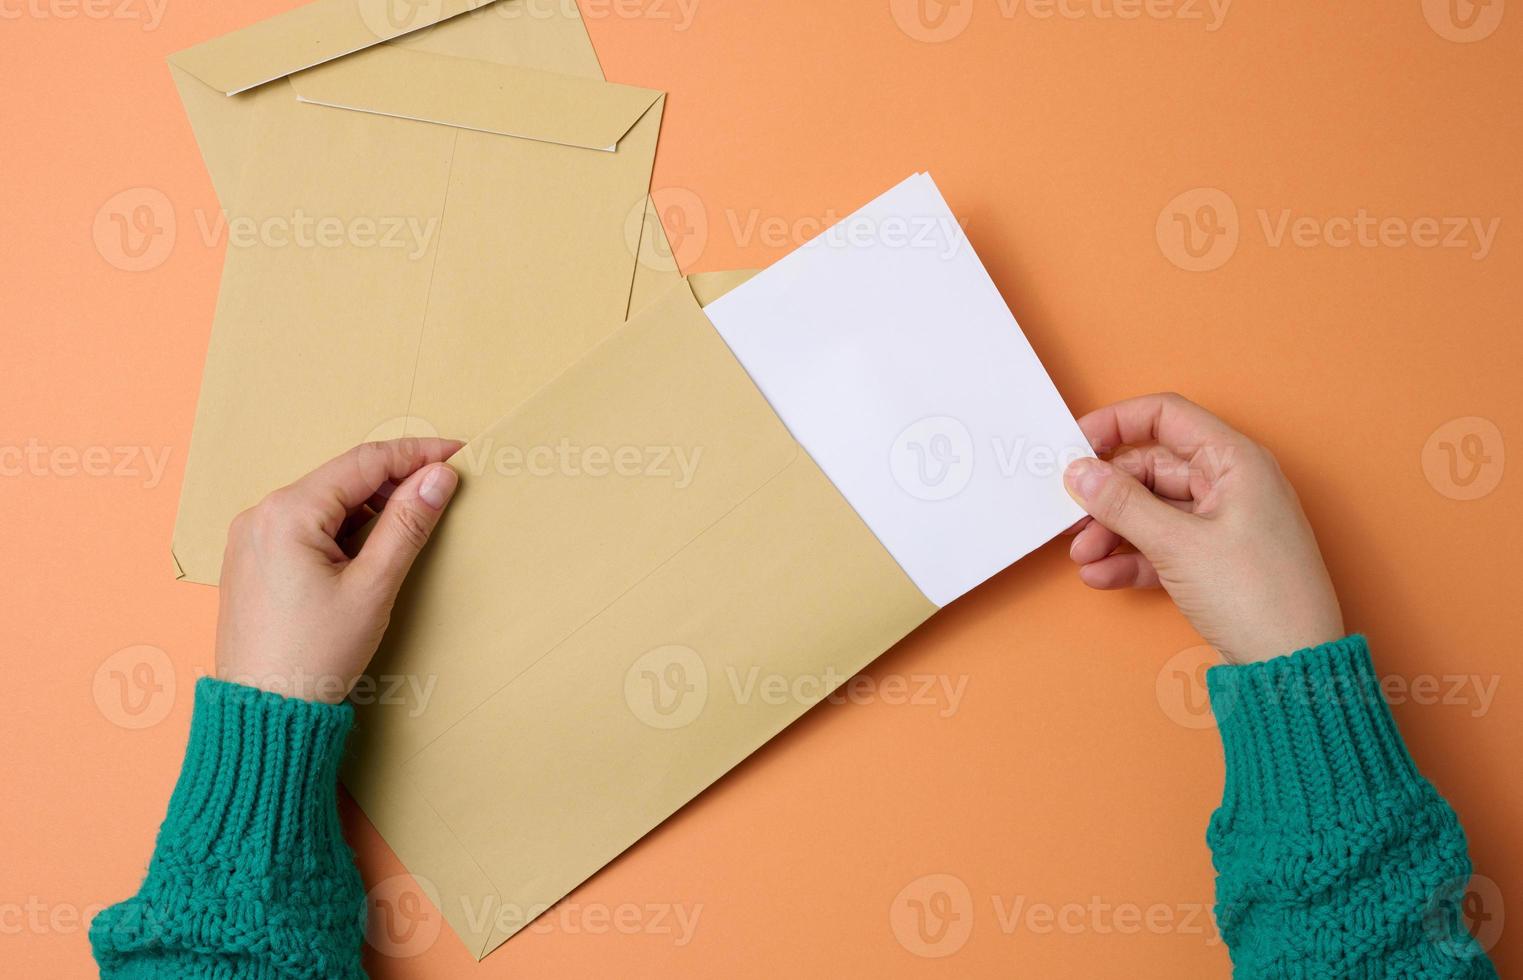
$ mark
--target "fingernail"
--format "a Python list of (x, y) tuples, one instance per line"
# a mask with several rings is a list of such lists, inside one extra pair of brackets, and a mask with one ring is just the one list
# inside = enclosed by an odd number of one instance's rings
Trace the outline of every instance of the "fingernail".
[(1066, 470), (1064, 476), (1065, 487), (1071, 495), (1081, 502), (1092, 499), (1097, 495), (1109, 474), (1109, 467), (1098, 459), (1084, 458), (1075, 461)]
[(449, 465), (441, 463), (433, 466), (425, 476), (419, 490), (419, 497), (434, 510), (442, 510), (452, 496), (458, 484), (458, 475)]

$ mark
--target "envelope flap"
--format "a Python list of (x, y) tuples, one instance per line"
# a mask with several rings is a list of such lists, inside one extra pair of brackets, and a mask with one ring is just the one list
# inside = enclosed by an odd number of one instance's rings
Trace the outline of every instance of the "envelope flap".
[(171, 55), (169, 61), (219, 91), (232, 95), (434, 24), (484, 5), (493, 0), (426, 0), (410, 4), (396, 0), (316, 0), (314, 2)]
[(658, 91), (579, 77), (386, 45), (367, 52), (365, 57), (332, 62), (291, 77), (300, 100), (335, 107), (426, 121), (504, 135), (601, 150), (610, 150), (662, 95)]

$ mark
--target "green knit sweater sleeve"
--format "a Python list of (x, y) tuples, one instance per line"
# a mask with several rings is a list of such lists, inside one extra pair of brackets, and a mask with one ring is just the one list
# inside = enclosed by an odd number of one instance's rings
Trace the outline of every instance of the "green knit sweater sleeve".
[(136, 896), (101, 911), (90, 925), (90, 940), (103, 978), (363, 978), (360, 960), (365, 914), (364, 888), (338, 822), (336, 791), (338, 761), (352, 720), (352, 708), (304, 701), (205, 677), (197, 683), (187, 753), (144, 881)]
[(1355, 636), (1257, 664), (1214, 667), (1206, 677), (1225, 752), (1226, 780), (1222, 804), (1210, 821), (1208, 839), (1218, 873), (1216, 916), (1238, 978), (1495, 978), (1495, 968), (1465, 930), (1459, 907), (1472, 871), (1464, 834), (1454, 811), (1415, 767), (1382, 694), (1364, 638)]

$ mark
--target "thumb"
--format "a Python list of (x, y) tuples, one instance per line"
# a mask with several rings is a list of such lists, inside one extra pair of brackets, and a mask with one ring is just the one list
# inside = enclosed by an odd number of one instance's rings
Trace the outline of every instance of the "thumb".
[(446, 463), (440, 462), (426, 466), (401, 483), (390, 496), (370, 533), (350, 568), (391, 594), (395, 593), (430, 537), (458, 484), (458, 473)]
[(1064, 473), (1065, 486), (1069, 493), (1098, 523), (1130, 542), (1146, 555), (1151, 555), (1166, 544), (1169, 538), (1178, 532), (1186, 516), (1158, 498), (1134, 478), (1107, 462), (1092, 458), (1077, 459)]

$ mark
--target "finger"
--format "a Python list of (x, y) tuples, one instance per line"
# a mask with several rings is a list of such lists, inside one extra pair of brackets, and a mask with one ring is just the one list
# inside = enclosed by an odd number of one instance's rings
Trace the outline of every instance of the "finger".
[(1065, 487), (1074, 498), (1097, 522), (1133, 544), (1144, 553), (1157, 553), (1188, 528), (1191, 517), (1155, 496), (1134, 478), (1107, 462), (1098, 459), (1086, 458), (1073, 462), (1064, 473)]
[(345, 573), (373, 588), (393, 596), (431, 535), (458, 484), (458, 474), (447, 463), (435, 462), (414, 473), (400, 484), (390, 497), (367, 538)]
[(1096, 562), (1081, 566), (1079, 570), (1080, 580), (1093, 589), (1110, 590), (1130, 588), (1157, 588), (1160, 583), (1156, 568), (1144, 555), (1136, 553), (1122, 553), (1108, 556)]
[(368, 503), (350, 512), (342, 522), (340, 528), (332, 537), (351, 559), (363, 544), (364, 536), (361, 532), (377, 517), (384, 505)]
[(1245, 438), (1207, 410), (1175, 393), (1164, 393), (1133, 398), (1090, 412), (1078, 420), (1078, 424), (1098, 454), (1109, 453), (1124, 445), (1160, 444), (1181, 458), (1190, 459), (1204, 446), (1231, 444)]
[(1120, 536), (1097, 522), (1092, 522), (1075, 537), (1070, 549), (1070, 556), (1072, 560), (1081, 565), (1097, 561), (1109, 555), (1123, 542)]
[(1074, 535), (1079, 533), (1093, 522), (1093, 519), (1086, 515), (1064, 530), (1062, 534), (1066, 536)]
[(1159, 496), (1177, 501), (1193, 500), (1191, 478), (1191, 464), (1160, 444), (1144, 448), (1128, 449), (1113, 456), (1111, 460), (1112, 464), (1133, 477)]
[(306, 502), (318, 509), (326, 534), (337, 535), (346, 516), (377, 494), (387, 483), (400, 483), (423, 467), (447, 458), (463, 445), (460, 441), (432, 438), (405, 438), (388, 441), (364, 443), (325, 463), (291, 486)]

